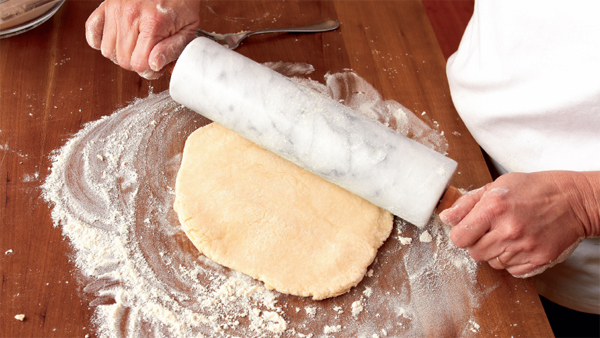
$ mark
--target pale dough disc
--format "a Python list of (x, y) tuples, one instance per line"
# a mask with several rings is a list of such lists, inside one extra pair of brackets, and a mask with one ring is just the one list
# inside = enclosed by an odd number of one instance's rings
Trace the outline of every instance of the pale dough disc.
[(285, 293), (322, 299), (342, 294), (360, 282), (380, 247), (392, 231), (393, 219), (390, 213), (262, 148), (217, 124), (213, 123), (194, 132), (186, 141), (181, 166), (177, 176), (175, 209), (186, 234), (201, 253), (218, 263), (263, 281), (266, 287)]

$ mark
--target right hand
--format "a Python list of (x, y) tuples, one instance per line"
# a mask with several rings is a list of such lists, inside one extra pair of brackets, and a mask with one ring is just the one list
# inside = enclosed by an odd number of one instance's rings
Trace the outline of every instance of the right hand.
[(440, 219), (453, 227), (450, 233), (450, 238), (457, 247), (468, 249), (470, 255), (477, 261), (487, 261), (494, 269), (505, 269), (515, 277), (528, 277), (542, 272), (549, 267), (566, 259), (572, 252), (583, 238), (598, 236), (600, 232), (600, 172), (548, 171), (529, 173), (511, 173), (501, 176), (495, 181), (481, 188), (465, 195), (455, 202), (454, 206), (440, 213)]
[(164, 73), (165, 66), (177, 59), (187, 44), (196, 37), (196, 30), (199, 24), (200, 0), (106, 0), (91, 14), (86, 23), (86, 38), (88, 43), (92, 48), (100, 50), (103, 55), (125, 69), (135, 71), (141, 76), (147, 79), (156, 79)]

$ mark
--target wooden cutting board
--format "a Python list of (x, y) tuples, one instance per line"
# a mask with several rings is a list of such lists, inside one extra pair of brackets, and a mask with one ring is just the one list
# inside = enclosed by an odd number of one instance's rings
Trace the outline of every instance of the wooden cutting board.
[[(40, 187), (49, 173), (50, 155), (90, 121), (95, 121), (138, 98), (146, 97), (151, 86), (156, 94), (168, 88), (168, 76), (155, 81), (142, 80), (136, 74), (122, 70), (87, 46), (83, 30), (85, 20), (99, 2), (72, 1), (66, 3), (52, 19), (30, 32), (0, 41), (0, 169), (1, 179), (0, 268), (3, 276), (1, 300), (0, 337), (94, 335), (92, 297), (83, 290), (85, 285), (72, 261), (72, 248), (52, 222), (48, 205), (40, 198)], [(202, 28), (208, 31), (231, 32), (275, 26), (300, 25), (326, 17), (337, 18), (342, 25), (338, 31), (323, 34), (254, 36), (244, 43), (237, 51), (259, 62), (280, 61), (310, 63), (315, 69), (310, 78), (321, 81), (324, 75), (350, 69), (375, 87), (384, 98), (400, 102), (432, 125), (439, 124), (449, 143), (449, 156), (460, 164), (452, 185), (462, 188), (476, 188), (491, 180), (481, 152), (452, 106), (445, 76), (445, 63), (422, 5), (419, 1), (207, 1), (202, 4)], [(339, 337), (372, 334), (395, 336), (407, 332), (417, 332), (430, 337), (463, 335), (484, 336), (552, 336), (551, 331), (532, 282), (514, 278), (502, 271), (496, 271), (484, 264), (471, 274), (460, 274), (460, 255), (445, 242), (420, 242), (421, 232), (410, 226), (399, 226), (380, 251), (371, 276), (347, 295), (320, 302), (281, 295), (277, 301), (286, 306), (286, 318), (291, 323), (306, 323), (303, 333), (323, 334), (325, 325), (342, 325), (341, 331), (332, 335)], [(184, 133), (173, 138), (172, 153), (180, 151), (185, 137)], [(306, 319), (305, 307), (317, 307), (315, 319)], [(352, 317), (352, 304), (359, 300), (364, 310)], [(400, 245), (400, 237), (413, 238), (412, 245)], [(181, 237), (179, 244), (193, 254), (191, 246)], [(18, 313), (27, 315), (22, 323), (14, 318)], [(200, 120), (187, 131), (207, 122)], [(374, 292), (369, 298), (365, 293), (368, 287)], [(431, 230), (434, 239), (443, 237)]]

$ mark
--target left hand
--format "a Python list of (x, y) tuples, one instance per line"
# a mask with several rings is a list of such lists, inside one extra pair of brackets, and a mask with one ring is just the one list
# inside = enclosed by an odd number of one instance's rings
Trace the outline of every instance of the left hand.
[(586, 173), (561, 171), (549, 171), (533, 173), (512, 173), (501, 176), (496, 181), (463, 196), (451, 208), (441, 212), (440, 217), (443, 222), (453, 226), (450, 236), (455, 245), (461, 248), (468, 248), (469, 253), (476, 261), (486, 261), (495, 269), (505, 269), (514, 276), (527, 277), (540, 273), (559, 259), (564, 260), (582, 239), (598, 232), (597, 213), (592, 212), (586, 207), (598, 202), (585, 200), (590, 196), (598, 196), (588, 192), (598, 192), (599, 187), (590, 187), (590, 180), (581, 176)]
[(86, 39), (92, 48), (101, 50), (102, 54), (125, 69), (135, 71), (141, 76), (148, 79), (155, 79), (161, 76), (164, 71), (164, 66), (176, 60), (189, 42), (195, 38), (197, 28), (199, 24), (199, 0), (105, 0), (90, 16), (86, 23)]

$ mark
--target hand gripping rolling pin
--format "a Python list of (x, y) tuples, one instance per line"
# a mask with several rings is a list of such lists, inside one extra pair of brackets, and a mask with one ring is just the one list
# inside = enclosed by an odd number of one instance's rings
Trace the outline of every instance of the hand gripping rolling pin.
[(206, 38), (197, 38), (186, 47), (175, 66), (170, 83), (170, 94), (175, 101), (191, 109), (311, 172), (357, 195), (419, 227), (426, 225), (458, 166), (455, 161), (368, 118), (339, 103), (297, 83), (284, 76)]

